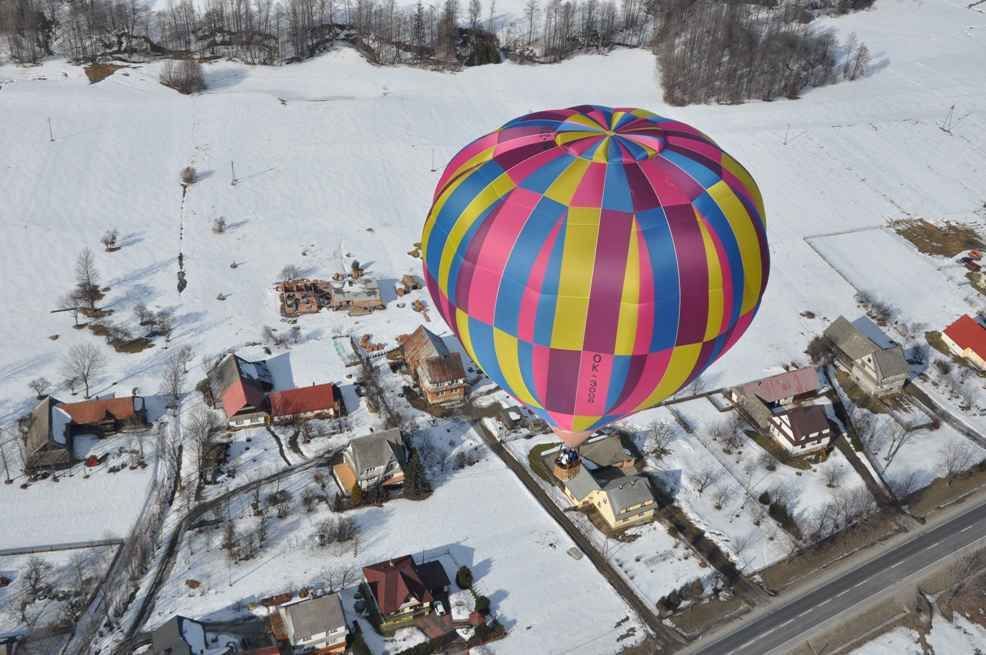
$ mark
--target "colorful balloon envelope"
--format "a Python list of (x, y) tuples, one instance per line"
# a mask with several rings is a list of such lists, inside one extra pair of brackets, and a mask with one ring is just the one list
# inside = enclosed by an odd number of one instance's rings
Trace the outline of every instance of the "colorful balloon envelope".
[(769, 264), (763, 200), (755, 181), (741, 165), (695, 128), (641, 109), (582, 106), (525, 115), (468, 144), (449, 162), (436, 188), (421, 240), (424, 274), (434, 303), (469, 355), (490, 378), (549, 423), (569, 446), (579, 444), (591, 431), (655, 405), (687, 385), (735, 344), (755, 316), (767, 283)]

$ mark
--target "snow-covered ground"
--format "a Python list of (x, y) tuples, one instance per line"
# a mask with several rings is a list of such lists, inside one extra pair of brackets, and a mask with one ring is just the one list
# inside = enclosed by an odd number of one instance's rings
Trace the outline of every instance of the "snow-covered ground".
[[(955, 614), (954, 622), (949, 622), (940, 617), (935, 617), (931, 630), (926, 639), (934, 654), (945, 655), (972, 654), (986, 651), (986, 629), (969, 621), (959, 614)], [(885, 634), (852, 651), (852, 655), (926, 655), (927, 651), (921, 645), (919, 635), (913, 630), (901, 627)]]
[[(88, 548), (19, 555), (0, 556), (0, 576), (12, 581), (8, 587), (0, 587), (0, 641), (4, 636), (28, 631), (28, 627), (22, 622), (19, 607), (26, 598), (22, 578), (32, 557), (44, 561), (46, 568), (42, 570), (41, 580), (55, 592), (77, 592), (79, 571), (86, 578), (98, 579), (103, 576), (116, 550), (115, 545)], [(29, 604), (25, 614), (35, 628), (60, 624), (65, 601), (58, 600), (53, 594)]]
[[(334, 514), (323, 504), (310, 515), (299, 504), (304, 488), (317, 488), (312, 469), (286, 479), (279, 488), (291, 490), (296, 500), (290, 517), (271, 520), (268, 544), (256, 559), (229, 566), (220, 547), (223, 533), (219, 527), (196, 531), (184, 539), (171, 575), (159, 594), (149, 626), (160, 624), (176, 613), (218, 621), (247, 613), (246, 605), (268, 595), (309, 585), (324, 586), (345, 568), (354, 568), (409, 553), (437, 556), (444, 554), (472, 568), (480, 590), (490, 597), (493, 610), (509, 630), (509, 637), (492, 647), (496, 653), (554, 652), (595, 654), (619, 651), (616, 636), (635, 625), (638, 640), (643, 630), (626, 605), (616, 596), (587, 559), (575, 560), (566, 551), (574, 545), (489, 450), (474, 450), (480, 461), (461, 469), (435, 470), (437, 489), (426, 501), (397, 500), (348, 513), (359, 525), (358, 541), (323, 549), (313, 546), (312, 535), (319, 523)], [(463, 424), (455, 423), (450, 433), (443, 422), (429, 432), (417, 436), (430, 442), (434, 453), (448, 453), (480, 439)], [(249, 507), (252, 495), (231, 501), (229, 509), (241, 533), (256, 523)], [(329, 475), (324, 492), (331, 497), (337, 490)], [(185, 581), (194, 579), (202, 585), (193, 591)], [(627, 615), (631, 620), (617, 628), (615, 623)], [(263, 497), (275, 490), (271, 485), (263, 490)], [(554, 650), (542, 650), (549, 641)]]

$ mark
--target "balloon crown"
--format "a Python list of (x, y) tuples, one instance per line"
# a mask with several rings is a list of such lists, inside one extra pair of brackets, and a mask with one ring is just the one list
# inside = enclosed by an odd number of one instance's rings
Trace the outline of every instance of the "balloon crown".
[(664, 148), (665, 140), (662, 127), (652, 118), (627, 111), (611, 111), (605, 113), (596, 108), (586, 111), (580, 111), (569, 116), (559, 124), (553, 135), (555, 143), (574, 155), (594, 162), (629, 162), (646, 160), (655, 157)]

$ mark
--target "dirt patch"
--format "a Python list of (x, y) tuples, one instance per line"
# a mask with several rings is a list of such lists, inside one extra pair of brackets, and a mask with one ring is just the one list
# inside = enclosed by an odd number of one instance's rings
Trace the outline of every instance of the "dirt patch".
[(939, 478), (923, 489), (918, 491), (907, 498), (905, 502), (909, 504), (911, 512), (920, 516), (927, 516), (939, 510), (940, 506), (959, 501), (964, 495), (986, 487), (986, 462), (981, 462), (968, 471), (953, 476), (950, 481), (945, 478)]
[(898, 221), (893, 224), (893, 229), (900, 235), (912, 243), (924, 254), (946, 257), (951, 258), (967, 250), (984, 248), (986, 245), (974, 229), (965, 225), (948, 222), (936, 224), (923, 219)]
[(671, 618), (671, 622), (682, 632), (694, 638), (715, 627), (746, 613), (750, 610), (750, 606), (739, 598), (735, 596), (726, 600), (721, 600), (714, 598), (691, 606)]
[(544, 452), (558, 447), (559, 443), (548, 443), (534, 446), (529, 452), (528, 457), (528, 462), (530, 467), (535, 474), (543, 480), (553, 486), (559, 486), (559, 482), (547, 467), (543, 460), (542, 456)]
[(982, 272), (978, 272), (968, 271), (965, 276), (969, 281), (971, 286), (981, 294), (986, 295), (986, 275)]
[(882, 401), (872, 396), (859, 387), (846, 372), (840, 369), (836, 369), (836, 377), (839, 384), (852, 403), (856, 406), (875, 414), (890, 414), (890, 408)]
[(812, 467), (808, 462), (801, 458), (796, 458), (792, 457), (775, 441), (771, 438), (753, 430), (744, 430), (745, 434), (761, 448), (769, 453), (782, 465), (801, 470), (808, 470)]
[(127, 68), (127, 66), (105, 63), (98, 63), (89, 65), (84, 67), (84, 71), (91, 84), (95, 84), (112, 75), (115, 71), (123, 68)]

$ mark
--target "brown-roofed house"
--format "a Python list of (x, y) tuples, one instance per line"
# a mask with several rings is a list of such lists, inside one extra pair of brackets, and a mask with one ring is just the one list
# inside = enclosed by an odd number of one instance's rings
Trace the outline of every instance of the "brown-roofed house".
[(401, 347), (406, 365), (413, 379), (419, 386), (429, 404), (434, 405), (450, 405), (459, 404), (464, 400), (466, 388), (466, 377), (460, 353), (450, 352), (442, 339), (423, 326), (419, 326), (412, 334), (403, 338)]
[(144, 399), (137, 395), (121, 398), (95, 399), (74, 403), (63, 403), (50, 395), (37, 404), (25, 422), (23, 438), (25, 448), (26, 468), (30, 471), (42, 469), (54, 469), (70, 466), (74, 461), (73, 449), (74, 437), (80, 434), (90, 434), (104, 436), (124, 431), (140, 430), (147, 427)]
[(417, 565), (410, 555), (400, 557), (368, 566), (363, 568), (364, 577), (382, 619), (387, 620), (429, 611), (431, 603), (448, 591), (449, 580), (440, 562), (433, 562)]
[(334, 384), (329, 383), (268, 393), (270, 413), (273, 421), (280, 423), (288, 422), (300, 418), (334, 418), (340, 416), (345, 412), (342, 398), (339, 388)]
[(788, 442), (792, 450), (796, 449), (805, 451), (816, 449), (825, 445), (832, 433), (829, 421), (823, 407), (818, 405), (805, 405), (792, 408), (786, 411), (775, 415), (771, 427), (771, 432), (774, 437)]

